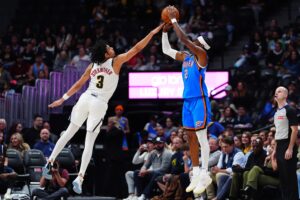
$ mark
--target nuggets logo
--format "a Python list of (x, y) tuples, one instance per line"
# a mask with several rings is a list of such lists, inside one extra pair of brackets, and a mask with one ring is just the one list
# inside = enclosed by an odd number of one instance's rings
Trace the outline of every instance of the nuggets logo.
[(202, 125), (203, 121), (196, 121), (196, 127), (200, 127)]

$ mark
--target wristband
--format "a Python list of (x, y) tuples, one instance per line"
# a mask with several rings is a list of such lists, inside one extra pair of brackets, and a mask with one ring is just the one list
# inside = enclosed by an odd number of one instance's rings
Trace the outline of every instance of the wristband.
[(70, 96), (67, 95), (67, 93), (65, 93), (62, 98), (65, 100), (67, 100)]
[(172, 18), (171, 20), (172, 24), (177, 23), (177, 22), (176, 18)]

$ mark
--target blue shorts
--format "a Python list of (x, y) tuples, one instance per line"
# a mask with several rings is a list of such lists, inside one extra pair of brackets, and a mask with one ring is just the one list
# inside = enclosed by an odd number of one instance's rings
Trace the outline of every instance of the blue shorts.
[(198, 97), (194, 98), (184, 99), (184, 102), (182, 112), (182, 117), (183, 127), (188, 130), (198, 130), (205, 129), (207, 126), (211, 121), (211, 114), (210, 103), (208, 97)]

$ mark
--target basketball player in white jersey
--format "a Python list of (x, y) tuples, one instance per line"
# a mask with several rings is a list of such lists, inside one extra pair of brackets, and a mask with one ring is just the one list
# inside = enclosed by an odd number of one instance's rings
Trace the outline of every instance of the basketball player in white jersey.
[(73, 182), (73, 190), (78, 194), (82, 193), (82, 184), (87, 167), (90, 161), (95, 140), (100, 131), (100, 127), (102, 123), (108, 106), (107, 104), (116, 89), (118, 83), (120, 70), (123, 64), (129, 60), (146, 46), (154, 35), (159, 32), (163, 25), (161, 24), (150, 32), (150, 33), (127, 52), (116, 56), (113, 48), (108, 45), (103, 41), (98, 41), (93, 48), (91, 58), (92, 62), (78, 81), (59, 99), (50, 104), (48, 108), (53, 108), (61, 105), (66, 100), (75, 93), (90, 79), (90, 83), (88, 88), (80, 97), (73, 109), (71, 115), (70, 124), (65, 132), (57, 142), (53, 151), (46, 165), (43, 169), (43, 176), (48, 179), (52, 179), (51, 169), (57, 156), (67, 143), (75, 134), (86, 119), (87, 121), (87, 131), (84, 152), (83, 150), (82, 160), (78, 177)]

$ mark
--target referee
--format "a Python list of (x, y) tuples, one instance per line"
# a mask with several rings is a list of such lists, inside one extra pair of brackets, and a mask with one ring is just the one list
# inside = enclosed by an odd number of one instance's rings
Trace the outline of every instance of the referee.
[(284, 87), (281, 86), (276, 89), (275, 94), (275, 100), (277, 101), (278, 107), (276, 112), (274, 116), (274, 122), (276, 129), (275, 138), (277, 143), (276, 150), (276, 155), (279, 173), (279, 178), (281, 186), (281, 190), (282, 200), (298, 200), (298, 192), (296, 171), (297, 167), (297, 147), (295, 144), (298, 130), (297, 129), (298, 121), (295, 109), (289, 106), (287, 102), (288, 90)]

